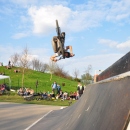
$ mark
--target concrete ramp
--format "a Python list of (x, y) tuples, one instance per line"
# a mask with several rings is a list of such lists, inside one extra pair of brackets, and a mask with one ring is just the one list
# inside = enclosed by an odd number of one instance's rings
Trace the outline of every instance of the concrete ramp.
[(65, 108), (61, 110), (53, 111), (43, 118), (33, 126), (29, 129), (34, 130), (125, 130), (127, 125), (129, 116), (130, 108), (130, 77), (127, 77), (122, 79), (114, 81), (104, 83), (100, 83), (94, 84), (87, 86), (83, 95), (75, 104), (69, 107)]

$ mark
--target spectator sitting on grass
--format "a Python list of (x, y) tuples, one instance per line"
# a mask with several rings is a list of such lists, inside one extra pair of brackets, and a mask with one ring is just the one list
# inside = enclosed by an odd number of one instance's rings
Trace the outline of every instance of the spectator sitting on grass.
[(47, 99), (48, 96), (46, 92), (43, 92), (42, 97), (43, 99)]
[(24, 94), (24, 89), (23, 88), (19, 88), (21, 89), (17, 90), (17, 94), (21, 96), (25, 95)]
[(62, 98), (63, 97), (63, 93), (61, 89), (60, 91), (59, 98)]
[(65, 91), (63, 94), (63, 95), (62, 99), (65, 100), (67, 99), (68, 95), (69, 94)]
[(2, 95), (5, 91), (5, 87), (3, 83), (1, 86), (0, 84), (0, 90)]
[(30, 91), (29, 88), (26, 88), (24, 94), (25, 95), (30, 95)]
[(59, 98), (59, 94), (57, 94), (55, 98), (58, 100)]
[(29, 93), (30, 91), (30, 95), (33, 95), (34, 94), (34, 90), (32, 89), (30, 89)]
[(51, 98), (55, 98), (55, 95), (53, 91), (52, 92), (51, 94), (50, 92)]

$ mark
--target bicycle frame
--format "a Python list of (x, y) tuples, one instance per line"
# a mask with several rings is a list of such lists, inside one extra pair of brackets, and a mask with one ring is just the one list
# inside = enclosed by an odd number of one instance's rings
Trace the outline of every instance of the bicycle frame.
[(59, 28), (58, 20), (56, 20), (56, 28), (57, 36), (59, 40), (59, 50), (57, 51), (60, 51), (64, 60), (65, 57), (64, 52), (64, 45), (65, 39), (63, 39), (63, 38), (60, 27)]

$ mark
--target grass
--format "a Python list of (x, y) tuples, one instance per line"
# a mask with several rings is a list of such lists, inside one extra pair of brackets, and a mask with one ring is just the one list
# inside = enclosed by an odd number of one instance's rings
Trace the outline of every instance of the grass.
[[(52, 78), (51, 82), (50, 80), (50, 76), (52, 76), (48, 73), (44, 73), (36, 71), (34, 71), (29, 69), (27, 70), (26, 71), (24, 77), (24, 87), (34, 89), (35, 92), (52, 91), (51, 85), (55, 80), (59, 85), (60, 83), (62, 91), (65, 91), (69, 93), (69, 92), (73, 92), (77, 90), (77, 82), (73, 80), (70, 80), (53, 75)], [(17, 103), (36, 104), (53, 105), (64, 106), (68, 106), (68, 100), (64, 101), (57, 100), (56, 102), (55, 100), (49, 101), (44, 100), (36, 101), (38, 100), (27, 101), (23, 99), (23, 97), (17, 95), (17, 93), (12, 93), (9, 95), (0, 95), (0, 102), (13, 102)], [(0, 66), (0, 73), (5, 73), (5, 75), (10, 76), (11, 82), (11, 89), (17, 90), (18, 89), (21, 87), (22, 87), (22, 69), (15, 67), (8, 69), (4, 66)], [(5, 84), (9, 85), (9, 80), (7, 79), (3, 79), (5, 80), (0, 80), (0, 84), (7, 83)], [(17, 69), (20, 69), (20, 72), (18, 73), (16, 73), (13, 71)], [(38, 79), (38, 86), (36, 89), (36, 83)], [(62, 85), (65, 84), (65, 86)], [(74, 100), (73, 102), (75, 102)]]
[[(51, 82), (50, 80), (50, 76), (52, 76), (48, 73), (44, 73), (36, 71), (31, 70), (27, 69), (29, 70), (26, 70), (24, 77), (24, 87), (29, 88), (35, 89), (33, 90), (36, 91), (36, 82), (38, 79), (38, 84), (37, 91), (39, 92), (48, 91), (52, 91), (51, 86), (51, 85), (55, 80), (58, 84), (62, 85), (61, 86), (63, 91), (71, 92), (76, 91), (77, 82), (73, 81), (75, 80), (70, 80), (63, 78), (53, 75), (52, 78)], [(17, 90), (15, 89), (19, 89), (22, 85), (22, 70), (20, 70), (20, 73), (15, 73), (14, 70), (19, 68), (14, 67), (11, 69), (7, 69), (3, 66), (0, 66), (0, 73), (5, 73), (5, 75), (10, 76), (11, 82), (11, 88)], [(5, 83), (9, 84), (9, 83), (8, 79), (3, 79), (5, 80), (0, 80), (0, 84)], [(64, 86), (61, 84), (65, 83), (65, 86)]]
[[(9, 95), (5, 94), (7, 95), (3, 94), (5, 95), (0, 95), (0, 102), (12, 102), (16, 103), (31, 104), (35, 104), (44, 105), (48, 105), (63, 106), (69, 106), (69, 100), (67, 100), (61, 101), (60, 99), (56, 100), (36, 100), (36, 99), (29, 101), (25, 100), (22, 96), (17, 95), (17, 93), (11, 92)], [(76, 102), (74, 99), (72, 102), (72, 104)]]

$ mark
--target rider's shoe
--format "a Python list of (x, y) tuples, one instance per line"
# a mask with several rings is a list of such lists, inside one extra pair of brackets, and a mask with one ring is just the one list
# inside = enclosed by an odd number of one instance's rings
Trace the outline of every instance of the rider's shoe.
[(76, 55), (72, 53), (71, 53), (70, 53), (72, 57)]

